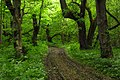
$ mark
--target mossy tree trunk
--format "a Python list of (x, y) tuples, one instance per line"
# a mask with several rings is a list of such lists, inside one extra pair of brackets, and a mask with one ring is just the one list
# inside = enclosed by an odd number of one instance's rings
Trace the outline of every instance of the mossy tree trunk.
[(22, 40), (21, 27), (22, 20), (20, 19), (22, 19), (21, 16), (21, 8), (20, 10), (21, 4), (21, 0), (13, 0), (13, 4), (11, 1), (12, 0), (5, 0), (6, 5), (9, 10), (10, 11), (12, 16), (13, 16), (13, 28), (14, 34), (13, 32), (14, 42), (14, 47), (16, 51), (17, 54), (16, 54), (18, 57), (23, 54), (22, 51)]
[(113, 56), (112, 52), (112, 48), (110, 44), (110, 38), (108, 30), (107, 18), (106, 13), (106, 0), (96, 0), (96, 5), (97, 19), (98, 28), (99, 34), (99, 38), (101, 53), (101, 57), (104, 58), (108, 58)]

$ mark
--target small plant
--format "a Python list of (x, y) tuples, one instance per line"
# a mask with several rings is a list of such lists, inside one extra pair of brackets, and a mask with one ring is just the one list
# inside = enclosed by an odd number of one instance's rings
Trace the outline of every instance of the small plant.
[(120, 67), (119, 69), (120, 65), (120, 53), (119, 55), (120, 49), (113, 49), (115, 54), (114, 53), (114, 58), (105, 59), (100, 57), (100, 53), (99, 50), (94, 49), (92, 50), (76, 50), (78, 46), (78, 44), (77, 46), (74, 42), (74, 44), (67, 45), (67, 48), (66, 48), (69, 53), (69, 56), (72, 56), (70, 57), (76, 60), (82, 64), (87, 65), (93, 67), (100, 72), (102, 72), (102, 73), (111, 77), (115, 79), (116, 80), (120, 80)]
[(46, 52), (47, 54), (47, 46), (45, 42), (41, 42), (40, 44), (39, 42), (39, 45), (35, 47), (29, 44), (26, 45), (26, 46), (28, 50), (27, 54), (24, 56), (19, 57), (21, 58), (15, 58), (14, 56), (15, 52), (13, 47), (12, 45), (8, 46), (8, 48), (3, 47), (3, 48), (0, 49), (0, 64), (1, 62), (0, 67), (0, 79), (3, 80), (35, 80), (39, 79), (40, 80), (44, 80), (46, 78), (46, 74), (43, 62), (43, 58), (45, 54)]

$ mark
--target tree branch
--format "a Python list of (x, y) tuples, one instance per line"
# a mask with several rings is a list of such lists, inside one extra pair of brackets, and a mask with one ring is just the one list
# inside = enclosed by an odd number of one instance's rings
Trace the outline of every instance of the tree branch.
[(117, 23), (119, 23), (118, 19), (114, 16), (106, 9), (106, 12), (113, 18), (114, 18)]
[(81, 5), (79, 3), (72, 1), (74, 2), (70, 2), (75, 4), (80, 8)]
[(61, 7), (63, 16), (66, 18), (69, 18), (74, 20), (78, 20), (78, 18), (76, 18), (76, 16), (74, 14), (68, 7), (65, 0), (60, 0)]
[(51, 39), (58, 35), (62, 36), (61, 35), (60, 33), (57, 33), (55, 34), (51, 37)]
[(120, 21), (118, 24), (108, 29), (108, 30), (112, 30), (116, 28), (120, 25)]
[(93, 20), (91, 11), (89, 7), (86, 7), (86, 9), (88, 13), (91, 24), (92, 23), (92, 19)]
[(22, 9), (20, 10), (22, 10), (21, 17), (22, 19), (23, 17), (26, 13), (24, 11), (26, 6), (25, 1), (25, 0), (24, 1), (24, 5)]
[(23, 35), (27, 34), (32, 31), (34, 30), (32, 29), (30, 29), (30, 30), (22, 34)]
[(106, 11), (114, 20), (115, 18), (115, 21), (119, 24), (117, 24), (114, 26), (108, 29), (108, 30), (112, 30), (118, 27), (120, 24), (119, 20), (114, 16), (106, 9)]

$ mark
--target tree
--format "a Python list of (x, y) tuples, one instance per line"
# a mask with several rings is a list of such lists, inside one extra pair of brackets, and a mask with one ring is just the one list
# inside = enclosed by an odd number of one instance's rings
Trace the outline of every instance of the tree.
[(97, 18), (96, 17), (94, 18), (92, 17), (92, 13), (89, 7), (86, 7), (87, 12), (88, 12), (90, 24), (90, 27), (88, 33), (87, 40), (88, 46), (91, 46), (92, 48), (93, 39), (94, 35), (97, 25)]
[(12, 25), (14, 29), (14, 35), (13, 33), (14, 39), (14, 47), (17, 53), (17, 57), (18, 56), (22, 55), (22, 40), (21, 27), (22, 20), (20, 19), (22, 19), (21, 16), (21, 0), (13, 0), (13, 4), (11, 1), (12, 0), (5, 0), (6, 5), (10, 12), (13, 18), (13, 25)]
[(39, 31), (39, 25), (38, 27), (37, 21), (36, 14), (34, 14), (32, 15), (33, 23), (33, 28), (34, 30), (33, 31), (32, 42), (35, 47), (37, 44), (37, 35)]
[(50, 34), (49, 25), (50, 27), (49, 23), (46, 28), (46, 38), (48, 42), (54, 42), (51, 40), (55, 37), (59, 35), (59, 37), (60, 35), (62, 40), (62, 34), (61, 33), (57, 33), (52, 36)]
[[(87, 0), (81, 0), (81, 4), (80, 4), (76, 2), (71, 2), (77, 5), (79, 7), (80, 11), (79, 13), (73, 11), (69, 9), (67, 5), (65, 0), (60, 0), (61, 6), (62, 11), (64, 18), (69, 18), (75, 20), (78, 25), (78, 31), (79, 39), (80, 49), (88, 49), (91, 45), (92, 47), (92, 45), (94, 34), (96, 27), (96, 19), (97, 18), (93, 19), (92, 14), (90, 8), (86, 6)], [(89, 17), (90, 22), (90, 26), (88, 34), (88, 37), (86, 33), (85, 17), (85, 8), (87, 10)]]
[(42, 15), (41, 17), (42, 13), (42, 10), (44, 1), (42, 0), (42, 2), (40, 8), (39, 17), (39, 21), (37, 22), (36, 14), (32, 14), (33, 24), (33, 31), (32, 42), (35, 47), (37, 44), (37, 36), (39, 32), (41, 20)]
[[(67, 5), (65, 0), (60, 0), (61, 7), (63, 15), (65, 18), (69, 18), (75, 20), (77, 22), (78, 26), (78, 33), (79, 37), (80, 49), (87, 49), (88, 47), (86, 36), (86, 30), (84, 18), (85, 14), (85, 12), (86, 0), (81, 0), (80, 13), (79, 14), (75, 13), (70, 10), (69, 9)], [(78, 15), (75, 15), (76, 14)]]
[(97, 17), (97, 21), (99, 33), (99, 38), (101, 53), (101, 57), (104, 58), (112, 57), (113, 56), (112, 52), (112, 48), (110, 44), (110, 38), (108, 30), (107, 18), (106, 13), (106, 0), (96, 0), (96, 7)]

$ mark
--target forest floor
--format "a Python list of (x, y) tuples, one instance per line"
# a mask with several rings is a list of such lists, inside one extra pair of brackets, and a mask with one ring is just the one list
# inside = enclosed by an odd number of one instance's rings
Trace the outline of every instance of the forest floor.
[(87, 66), (81, 64), (73, 60), (66, 55), (65, 50), (61, 48), (51, 47), (50, 46), (48, 54), (45, 59), (46, 71), (47, 69), (48, 75), (48, 80), (113, 80), (109, 77), (107, 77), (99, 73), (95, 70)]

